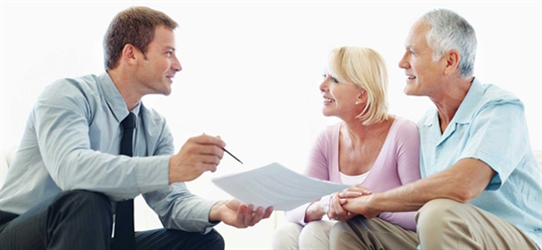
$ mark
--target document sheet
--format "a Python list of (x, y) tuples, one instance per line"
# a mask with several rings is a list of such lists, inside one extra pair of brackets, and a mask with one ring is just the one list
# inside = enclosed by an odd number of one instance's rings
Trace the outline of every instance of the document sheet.
[(265, 208), (273, 206), (275, 211), (287, 211), (309, 202), (316, 200), (321, 197), (347, 188), (350, 186), (320, 180), (302, 175), (287, 168), (278, 163), (272, 163), (272, 164), (244, 172), (213, 178), (212, 182), (217, 186), (237, 199), (246, 204), (254, 204), (256, 207), (261, 206)]

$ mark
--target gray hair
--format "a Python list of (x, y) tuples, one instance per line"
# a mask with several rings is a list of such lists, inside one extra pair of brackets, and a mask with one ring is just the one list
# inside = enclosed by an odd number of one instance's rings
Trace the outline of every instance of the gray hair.
[(431, 26), (431, 30), (427, 33), (426, 38), (429, 45), (433, 49), (432, 61), (437, 61), (449, 51), (452, 50), (457, 50), (460, 55), (459, 70), (460, 68), (460, 76), (465, 79), (473, 75), (476, 50), (477, 48), (477, 41), (474, 29), (466, 20), (454, 12), (446, 9), (437, 9), (426, 13), (420, 18)]

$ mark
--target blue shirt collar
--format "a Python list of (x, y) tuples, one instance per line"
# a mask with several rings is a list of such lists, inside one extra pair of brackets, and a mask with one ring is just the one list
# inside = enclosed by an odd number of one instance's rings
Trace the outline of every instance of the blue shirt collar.
[(465, 124), (470, 123), (475, 112), (477, 108), (478, 104), (483, 97), (484, 93), (484, 88), (480, 82), (475, 77), (468, 92), (455, 114), (452, 122)]
[[(115, 117), (119, 123), (128, 116), (129, 112), (130, 112), (127, 107), (125, 101), (118, 90), (116, 86), (107, 72), (105, 72), (98, 76), (99, 79), (98, 84), (102, 86), (104, 98), (110, 109)], [(139, 113), (141, 105), (140, 101), (137, 106), (132, 110), (131, 110), (137, 117)]]
[[(483, 96), (484, 92), (484, 88), (480, 81), (475, 77), (470, 88), (451, 121), (450, 124), (455, 123), (460, 123), (465, 124), (470, 122), (475, 111), (478, 103)], [(435, 109), (433, 114), (432, 119), (428, 119), (424, 122), (424, 126), (431, 126), (434, 124), (439, 124), (438, 115), (438, 111), (439, 110)]]

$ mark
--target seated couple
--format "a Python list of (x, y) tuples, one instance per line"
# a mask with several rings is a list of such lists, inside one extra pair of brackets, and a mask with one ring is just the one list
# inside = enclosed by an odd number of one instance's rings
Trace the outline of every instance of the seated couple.
[(275, 231), (272, 242), (272, 249), (418, 249), (538, 249), (542, 244), (542, 193), (540, 171), (530, 146), (522, 102), (512, 94), (493, 85), (485, 85), (472, 75), (477, 42), (474, 30), (468, 22), (453, 12), (446, 10), (435, 10), (427, 13), (414, 24), (406, 41), (406, 51), (399, 64), (407, 76), (404, 92), (408, 95), (428, 96), (437, 108), (427, 111), (416, 127), (413, 122), (387, 113), (387, 70), (383, 59), (376, 51), (366, 48), (344, 47), (332, 51), (325, 76), (320, 88), (323, 98), (323, 115), (339, 117), (343, 121), (329, 127), (321, 133), (314, 144), (305, 172), (310, 177), (351, 185), (347, 190), (330, 195), (287, 212), (285, 223)]

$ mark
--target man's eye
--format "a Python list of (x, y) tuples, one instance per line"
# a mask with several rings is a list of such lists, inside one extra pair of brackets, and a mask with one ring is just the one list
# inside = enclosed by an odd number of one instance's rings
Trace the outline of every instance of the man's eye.
[(167, 51), (166, 53), (168, 57), (171, 57), (173, 53), (172, 51)]

